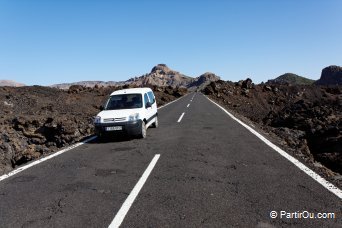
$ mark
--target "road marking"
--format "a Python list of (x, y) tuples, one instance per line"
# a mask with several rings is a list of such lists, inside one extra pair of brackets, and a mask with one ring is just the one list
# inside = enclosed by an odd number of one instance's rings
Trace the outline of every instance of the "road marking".
[(298, 160), (287, 153), (286, 152), (275, 145), (252, 128), (237, 118), (225, 109), (207, 97), (206, 96), (207, 99), (216, 105), (232, 118), (232, 119), (236, 121), (240, 124), (247, 129), (261, 140), (293, 164), (312, 178), (320, 184), (325, 188), (334, 194), (339, 198), (342, 199), (342, 190), (338, 188), (328, 181), (323, 178)]
[(177, 122), (179, 123), (179, 121), (180, 123), (185, 113), (183, 112)]
[(40, 163), (50, 159), (68, 151), (75, 148), (80, 146), (90, 141), (94, 140), (97, 136), (93, 136), (81, 142), (75, 144), (59, 151), (50, 155), (37, 160), (30, 163), (12, 171), (10, 173), (0, 176), (0, 181), (1, 181), (8, 178), (9, 177), (21, 172), (27, 169)]
[(158, 109), (164, 108), (165, 107), (183, 98), (189, 95), (190, 94), (187, 94), (179, 98), (164, 105), (157, 108)]
[(191, 99), (190, 102), (192, 102), (195, 96), (195, 94), (194, 94)]
[(187, 109), (190, 105), (189, 103), (187, 106)]
[(123, 204), (118, 212), (109, 226), (109, 228), (117, 228), (120, 226), (124, 219), (131, 206), (139, 193), (146, 181), (152, 171), (158, 160), (160, 156), (160, 154), (156, 154), (143, 174), (129, 195)]

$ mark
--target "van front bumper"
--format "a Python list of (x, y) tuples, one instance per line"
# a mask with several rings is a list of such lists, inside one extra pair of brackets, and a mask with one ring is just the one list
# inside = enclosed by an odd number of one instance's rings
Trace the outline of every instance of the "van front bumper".
[[(142, 120), (139, 120), (135, 121), (120, 122), (114, 123), (98, 123), (94, 124), (95, 129), (95, 133), (98, 135), (112, 134), (119, 133), (125, 133), (129, 135), (137, 135), (140, 133), (142, 124)], [(107, 128), (112, 127), (120, 127), (121, 125), (122, 129), (120, 130), (110, 130)]]

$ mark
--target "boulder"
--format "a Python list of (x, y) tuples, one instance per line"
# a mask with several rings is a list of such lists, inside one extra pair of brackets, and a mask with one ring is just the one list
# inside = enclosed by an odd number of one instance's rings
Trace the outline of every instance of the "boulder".
[(251, 89), (252, 87), (252, 80), (249, 78), (248, 78), (242, 82), (241, 87), (243, 89)]

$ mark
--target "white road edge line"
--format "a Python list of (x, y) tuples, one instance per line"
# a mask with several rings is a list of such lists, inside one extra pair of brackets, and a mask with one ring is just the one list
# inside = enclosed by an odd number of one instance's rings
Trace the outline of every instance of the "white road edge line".
[(18, 168), (12, 171), (7, 174), (0, 176), (0, 181), (7, 179), (7, 178), (12, 176), (25, 170), (40, 163), (50, 159), (68, 151), (75, 148), (80, 146), (90, 141), (94, 140), (97, 136), (93, 136), (81, 142), (75, 144), (59, 151), (54, 153), (50, 155), (37, 160), (32, 162), (28, 164)]
[(187, 106), (187, 109), (190, 105), (189, 103)]
[(131, 206), (139, 193), (146, 181), (152, 171), (158, 160), (160, 156), (160, 154), (156, 154), (141, 177), (124, 202), (109, 226), (109, 228), (117, 228), (120, 226), (124, 219)]
[(185, 113), (183, 112), (179, 118), (177, 122), (179, 123), (179, 121), (180, 123)]
[(342, 190), (338, 188), (328, 181), (323, 178), (315, 172), (306, 166), (298, 160), (290, 155), (280, 148), (272, 143), (267, 139), (260, 134), (249, 126), (237, 118), (225, 109), (218, 104), (213, 101), (206, 96), (205, 96), (207, 99), (216, 105), (232, 118), (232, 119), (236, 121), (251, 132), (252, 133), (265, 143), (297, 167), (316, 181), (325, 188), (334, 194), (339, 198), (342, 199)]

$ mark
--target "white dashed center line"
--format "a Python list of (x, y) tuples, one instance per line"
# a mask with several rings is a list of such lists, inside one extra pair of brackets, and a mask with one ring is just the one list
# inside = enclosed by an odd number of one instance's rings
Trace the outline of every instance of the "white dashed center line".
[(179, 121), (180, 123), (185, 113), (183, 112), (177, 122), (179, 123)]
[(189, 103), (187, 106), (187, 109), (190, 105)]

